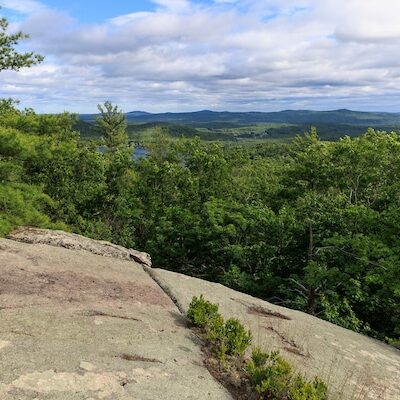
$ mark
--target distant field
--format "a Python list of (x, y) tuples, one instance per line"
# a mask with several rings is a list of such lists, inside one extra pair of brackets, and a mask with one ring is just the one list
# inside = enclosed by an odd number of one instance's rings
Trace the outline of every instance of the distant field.
[[(370, 127), (380, 130), (393, 131), (400, 131), (400, 114), (394, 113), (368, 113), (345, 110), (323, 112), (311, 111), (286, 111), (274, 113), (237, 113), (205, 111), (190, 113), (176, 113), (154, 114), (139, 112), (127, 113), (128, 133), (130, 140), (140, 142), (151, 140), (156, 129), (160, 129), (166, 134), (172, 137), (189, 137), (199, 136), (202, 140), (215, 141), (287, 141), (299, 134), (309, 131), (312, 126), (316, 127), (320, 137), (325, 140), (336, 140), (344, 136), (357, 136), (363, 133)], [(99, 136), (93, 125), (94, 115), (82, 115), (76, 127), (81, 133), (83, 137), (91, 137), (95, 138)]]

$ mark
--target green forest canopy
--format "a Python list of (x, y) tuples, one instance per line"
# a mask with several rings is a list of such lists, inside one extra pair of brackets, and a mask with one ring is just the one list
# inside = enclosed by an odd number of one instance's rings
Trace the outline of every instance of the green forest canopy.
[[(381, 338), (398, 338), (400, 333), (400, 137), (396, 134), (370, 130), (358, 138), (346, 137), (336, 142), (320, 141), (315, 131), (298, 137), (289, 144), (261, 144), (244, 146), (202, 142), (198, 139), (171, 141), (160, 133), (149, 145), (149, 157), (133, 160), (127, 138), (118, 130), (114, 141), (107, 124), (99, 122), (101, 133), (107, 140), (108, 150), (101, 155), (97, 143), (81, 140), (78, 132), (72, 131), (77, 119), (71, 114), (39, 115), (30, 110), (17, 110), (11, 102), (2, 101), (0, 111), (0, 232), (3, 236), (17, 225), (57, 227), (150, 252), (157, 266), (221, 282), (231, 287), (273, 302), (305, 311), (353, 330)], [(119, 109), (111, 107), (107, 112), (119, 114)]]
[[(73, 131), (78, 119), (72, 114), (39, 115), (30, 109), (19, 111), (12, 100), (0, 100), (0, 237), (20, 224), (64, 229), (147, 251), (152, 254), (155, 265), (221, 282), (231, 287), (271, 301), (308, 312), (345, 327), (383, 339), (399, 339), (400, 332), (400, 138), (398, 134), (369, 130), (358, 138), (345, 137), (337, 142), (320, 141), (315, 130), (286, 144), (261, 144), (250, 146), (225, 145), (202, 142), (198, 139), (171, 141), (160, 132), (148, 146), (149, 156), (132, 161), (124, 117), (118, 108), (107, 103), (101, 108), (97, 126), (108, 150), (103, 154), (99, 152), (97, 143), (81, 140), (79, 132)], [(30, 53), (19, 54), (14, 47), (25, 34), (7, 35), (7, 20), (0, 21), (0, 70), (17, 69), (39, 63), (43, 57)]]

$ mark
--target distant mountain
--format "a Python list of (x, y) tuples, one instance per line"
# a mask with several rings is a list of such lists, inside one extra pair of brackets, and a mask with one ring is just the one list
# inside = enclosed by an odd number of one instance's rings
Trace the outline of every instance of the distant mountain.
[(128, 122), (135, 123), (160, 122), (167, 122), (193, 126), (214, 123), (241, 125), (246, 125), (267, 123), (308, 124), (335, 124), (359, 126), (385, 127), (389, 126), (394, 127), (400, 127), (400, 113), (370, 112), (363, 112), (341, 109), (330, 111), (292, 110), (286, 110), (278, 112), (216, 112), (208, 110), (204, 110), (195, 112), (177, 113), (161, 113), (155, 114), (138, 111), (130, 112), (126, 114)]
[(139, 117), (144, 116), (151, 115), (150, 113), (142, 111), (131, 111), (133, 112), (129, 112), (125, 115), (129, 116), (134, 117)]
[[(132, 111), (125, 114), (128, 122), (128, 134), (132, 137), (157, 126), (163, 127), (164, 131), (173, 136), (179, 136), (183, 135), (187, 137), (198, 136), (206, 140), (227, 140), (264, 138), (289, 139), (310, 129), (310, 126), (315, 126), (321, 138), (325, 140), (336, 140), (346, 135), (357, 136), (365, 132), (368, 127), (389, 131), (400, 131), (400, 113), (374, 112), (362, 112), (345, 109), (328, 111), (296, 110), (286, 110), (278, 112), (218, 112), (207, 110), (193, 112), (173, 113), (150, 113), (142, 111)], [(75, 125), (84, 137), (97, 137), (99, 133), (94, 128), (96, 114), (80, 114), (80, 121)]]

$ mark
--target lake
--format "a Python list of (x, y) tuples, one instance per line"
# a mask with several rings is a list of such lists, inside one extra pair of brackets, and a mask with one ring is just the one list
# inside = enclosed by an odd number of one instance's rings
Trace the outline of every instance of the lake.
[[(148, 155), (148, 151), (146, 148), (142, 147), (136, 147), (133, 149), (132, 156), (132, 160), (137, 160), (141, 158), (145, 157)], [(99, 145), (98, 150), (100, 153), (104, 154), (106, 150), (105, 146), (100, 146)]]

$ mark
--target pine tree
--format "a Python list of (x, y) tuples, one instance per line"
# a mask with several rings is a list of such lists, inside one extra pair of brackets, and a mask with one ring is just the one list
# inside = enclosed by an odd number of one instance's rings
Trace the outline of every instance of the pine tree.
[(128, 137), (126, 131), (127, 125), (125, 116), (122, 111), (118, 109), (118, 106), (113, 106), (111, 102), (106, 101), (103, 106), (99, 104), (98, 107), (100, 114), (96, 119), (97, 126), (102, 136), (106, 146), (110, 149), (115, 149), (128, 146)]
[(31, 52), (23, 53), (19, 53), (15, 48), (19, 41), (30, 37), (22, 32), (11, 34), (7, 34), (8, 22), (6, 18), (0, 18), (0, 72), (4, 70), (15, 70), (17, 71), (23, 67), (30, 67), (43, 61), (44, 58), (40, 55)]

